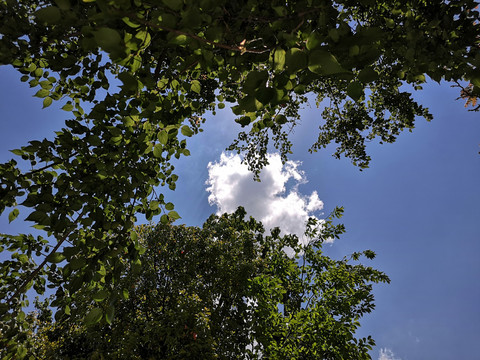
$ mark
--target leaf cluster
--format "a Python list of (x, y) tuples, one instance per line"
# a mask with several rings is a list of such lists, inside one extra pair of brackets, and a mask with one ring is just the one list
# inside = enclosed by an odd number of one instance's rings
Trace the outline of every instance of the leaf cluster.
[[(141, 268), (130, 265), (121, 281), (114, 287), (114, 291), (121, 291), (123, 295), (117, 299), (104, 293), (83, 292), (77, 309), (68, 317), (64, 315), (54, 323), (45, 322), (32, 338), (35, 347), (30, 350), (39, 358), (58, 359), (68, 358), (139, 359), (161, 358), (178, 359), (257, 359), (261, 358), (276, 359), (294, 358), (323, 359), (369, 359), (368, 351), (375, 343), (370, 337), (357, 339), (355, 333), (361, 317), (373, 309), (372, 283), (390, 281), (383, 273), (357, 263), (352, 265), (348, 259), (334, 260), (322, 254), (320, 241), (312, 241), (308, 246), (300, 246), (296, 236), (282, 235), (277, 227), (267, 236), (262, 225), (252, 218), (245, 220), (245, 211), (240, 207), (234, 214), (210, 217), (202, 228), (166, 225), (142, 226), (136, 228), (144, 251), (140, 258)], [(340, 235), (344, 228), (332, 224), (332, 218), (318, 228), (318, 236)], [(81, 312), (88, 312), (83, 326)], [(374, 254), (367, 251), (365, 255), (371, 258)], [(286, 246), (290, 248), (289, 255), (285, 252)], [(361, 254), (353, 254), (356, 261)]]

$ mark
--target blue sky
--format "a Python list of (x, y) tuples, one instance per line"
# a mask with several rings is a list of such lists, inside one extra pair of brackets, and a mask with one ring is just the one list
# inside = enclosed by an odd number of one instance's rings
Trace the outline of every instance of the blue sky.
[[(213, 117), (209, 115), (204, 132), (187, 141), (193, 156), (181, 159), (176, 165), (179, 179), (175, 193), (165, 189), (166, 197), (174, 202), (183, 222), (189, 225), (199, 225), (218, 208), (249, 204), (251, 213), (284, 221), (286, 213), (281, 207), (285, 205), (306, 212), (315, 191), (324, 206), (323, 211), (312, 205), (313, 213), (319, 217), (330, 212), (337, 205), (346, 207), (342, 221), (348, 231), (343, 237), (325, 248), (327, 255), (338, 257), (368, 248), (377, 252), (377, 258), (369, 264), (389, 274), (392, 284), (375, 286), (376, 310), (361, 321), (360, 335), (372, 335), (378, 346), (372, 353), (373, 359), (478, 359), (478, 344), (480, 340), (480, 261), (480, 190), (480, 123), (478, 113), (467, 112), (462, 101), (455, 101), (460, 92), (446, 84), (427, 85), (424, 91), (415, 95), (435, 116), (430, 124), (420, 119), (412, 133), (404, 132), (394, 144), (380, 145), (373, 141), (368, 147), (372, 160), (371, 167), (361, 172), (346, 159), (338, 160), (331, 157), (333, 146), (313, 155), (306, 151), (315, 138), (316, 130), (321, 122), (320, 111), (310, 107), (302, 113), (302, 124), (293, 133), (294, 151), (290, 170), (278, 168), (265, 171), (264, 185), (258, 185), (249, 180), (249, 176), (228, 167), (228, 160), (221, 161), (221, 155), (240, 129), (227, 108)], [(28, 140), (50, 138), (69, 116), (55, 105), (41, 111), (42, 100), (33, 97), (35, 91), (19, 81), (19, 75), (9, 68), (0, 67), (0, 108), (3, 128), (0, 132), (0, 161), (5, 162), (13, 156), (7, 151), (25, 145)], [(23, 214), (9, 226), (4, 213), (0, 218), (0, 232), (30, 232), (29, 224), (22, 222)], [(278, 185), (270, 175), (283, 175), (285, 192), (268, 195), (265, 190)], [(236, 194), (228, 199), (220, 194), (223, 189)], [(225, 180), (242, 180), (239, 186)]]

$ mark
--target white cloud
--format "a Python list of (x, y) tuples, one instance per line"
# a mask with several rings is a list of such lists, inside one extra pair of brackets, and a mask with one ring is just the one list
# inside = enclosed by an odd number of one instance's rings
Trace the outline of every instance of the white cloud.
[[(269, 164), (262, 171), (260, 175), (261, 182), (253, 181), (253, 174), (248, 170), (247, 165), (241, 163), (241, 157), (237, 155), (230, 155), (222, 153), (219, 162), (208, 163), (208, 171), (207, 190), (210, 194), (208, 198), (209, 204), (217, 206), (219, 214), (226, 212), (230, 213), (235, 211), (238, 206), (243, 206), (249, 215), (262, 222), (267, 230), (279, 226), (283, 233), (296, 234), (301, 241), (305, 241), (304, 234), (306, 221), (318, 211), (323, 208), (323, 203), (319, 198), (316, 190), (307, 196), (302, 194), (298, 191), (298, 186), (307, 182), (304, 172), (299, 169), (301, 163), (297, 161), (289, 161), (283, 165), (280, 156), (276, 154), (268, 154)], [(289, 181), (294, 183), (290, 190), (286, 190)]]
[(401, 359), (396, 358), (394, 354), (391, 349), (385, 348), (381, 349), (380, 348), (379, 356), (378, 360), (399, 360)]

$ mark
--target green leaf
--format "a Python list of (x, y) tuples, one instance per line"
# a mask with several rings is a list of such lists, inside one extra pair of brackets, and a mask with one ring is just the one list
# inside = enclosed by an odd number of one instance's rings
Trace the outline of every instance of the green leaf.
[(363, 95), (364, 94), (364, 90), (363, 86), (360, 82), (356, 81), (349, 83), (349, 85), (347, 87), (347, 93), (354, 101), (358, 101)]
[(14, 149), (9, 151), (16, 155), (20, 156), (24, 154), (24, 151), (20, 149)]
[(77, 247), (71, 246), (69, 247), (64, 247), (63, 249), (63, 253), (67, 258), (71, 258), (77, 254), (78, 254), (79, 250), (81, 250)]
[(6, 313), (10, 308), (10, 306), (5, 303), (0, 303), (0, 315), (2, 315)]
[(28, 221), (32, 221), (35, 222), (40, 225), (50, 225), (50, 219), (46, 213), (42, 211), (38, 211), (38, 210), (33, 212), (24, 220)]
[(36, 18), (42, 22), (48, 24), (57, 24), (62, 18), (62, 16), (59, 8), (55, 6), (49, 6), (36, 11), (35, 14)]
[(134, 73), (140, 68), (141, 68), (142, 63), (142, 59), (141, 55), (138, 54), (133, 57), (132, 58), (130, 64), (130, 68), (132, 72), (133, 73)]
[(174, 208), (174, 204), (170, 202), (166, 204), (165, 207), (166, 210), (173, 210)]
[(143, 31), (143, 30), (136, 33), (135, 38), (141, 40), (141, 48), (143, 49), (149, 46), (149, 45), (151, 41), (151, 36), (148, 31)]
[(107, 290), (103, 289), (92, 295), (92, 299), (97, 302), (100, 302), (106, 299), (107, 298), (109, 294)]
[(132, 241), (136, 241), (138, 238), (138, 236), (137, 232), (132, 230), (130, 233), (130, 237)]
[(308, 63), (308, 57), (306, 53), (300, 49), (298, 48), (291, 48), (293, 49), (289, 49), (286, 53), (285, 64), (286, 62), (287, 71), (291, 74), (292, 74), (298, 71), (306, 68)]
[(246, 126), (251, 123), (252, 119), (251, 118), (247, 116), (244, 116), (242, 117), (234, 120), (238, 123), (243, 127)]
[(17, 316), (17, 320), (20, 322), (23, 322), (25, 319), (25, 313), (22, 311), (20, 311)]
[(9, 223), (10, 223), (17, 218), (19, 214), (19, 211), (16, 207), (14, 210), (10, 212), (8, 217)]
[(65, 111), (72, 111), (74, 107), (73, 106), (71, 103), (68, 103), (64, 105), (61, 109)]
[(264, 105), (258, 100), (254, 97), (256, 96), (250, 96), (250, 95), (243, 98), (238, 101), (240, 109), (241, 109), (248, 113), (249, 112), (254, 112), (261, 109)]
[(162, 13), (158, 18), (160, 25), (166, 27), (172, 28), (176, 26), (177, 20), (176, 16), (174, 14), (166, 13)]
[(137, 28), (141, 25), (132, 22), (128, 17), (124, 17), (123, 19), (122, 17), (123, 22), (132, 28)]
[(175, 220), (179, 219), (181, 218), (177, 212), (175, 211), (169, 211), (168, 216), (170, 219)]
[(95, 324), (99, 322), (102, 318), (103, 314), (102, 309), (97, 307), (97, 308), (92, 309), (86, 316), (84, 321), (87, 326)]
[(22, 254), (18, 256), (18, 260), (22, 263), (27, 263), (29, 262), (29, 258), (26, 254)]
[(153, 149), (153, 153), (154, 157), (159, 158), (161, 158), (162, 157), (163, 147), (161, 144), (156, 144)]
[(479, 87), (480, 85), (480, 77), (471, 77), (470, 79), (470, 83), (474, 85), (475, 86)]
[(106, 322), (111, 325), (113, 321), (115, 312), (115, 307), (113, 305), (109, 305), (107, 308), (105, 316)]
[(250, 94), (255, 90), (266, 85), (268, 78), (269, 75), (267, 71), (253, 71), (249, 72), (245, 80), (243, 85), (243, 89), (246, 93)]
[(312, 50), (316, 48), (321, 46), (323, 41), (323, 37), (316, 32), (312, 32), (308, 37), (306, 43), (306, 47), (308, 50)]
[(199, 81), (197, 80), (193, 80), (191, 83), (191, 90), (199, 94), (200, 94), (201, 90), (201, 85)]
[(223, 38), (224, 29), (220, 26), (209, 26), (205, 32), (205, 38), (213, 42), (221, 42)]
[(367, 84), (374, 81), (379, 79), (379, 75), (374, 69), (370, 67), (365, 67), (367, 68), (362, 69), (358, 75), (359, 80), (363, 83), (366, 84)]
[(360, 52), (360, 47), (358, 45), (354, 45), (349, 48), (349, 55), (350, 57), (354, 57), (358, 55)]
[(125, 71), (118, 75), (118, 78), (122, 81), (123, 85), (122, 87), (126, 90), (135, 92), (138, 90), (139, 84), (139, 83), (136, 77), (129, 72)]
[(163, 130), (158, 133), (157, 137), (161, 144), (166, 145), (168, 141), (168, 134), (166, 130)]
[(51, 105), (53, 100), (52, 99), (51, 97), (47, 96), (43, 101), (43, 108), (45, 108)]
[(276, 13), (277, 15), (281, 17), (285, 17), (288, 13), (288, 11), (286, 7), (282, 6), (272, 6), (272, 8)]
[(83, 268), (86, 264), (86, 260), (84, 257), (80, 257), (78, 258), (72, 258), (74, 259), (70, 260), (69, 265), (72, 270), (77, 270)]
[(275, 89), (268, 87), (260, 87), (255, 93), (255, 98), (259, 101), (264, 105), (268, 104), (276, 95), (276, 93)]
[(47, 256), (46, 260), (51, 263), (58, 263), (64, 260), (65, 258), (65, 257), (62, 253), (56, 252), (54, 253), (53, 253), (48, 256)]
[(274, 70), (283, 70), (285, 65), (285, 60), (286, 54), (285, 50), (284, 50), (280, 48), (274, 50), (274, 54), (273, 58), (274, 62)]
[(176, 45), (183, 45), (187, 43), (188, 41), (188, 37), (185, 35), (181, 34), (181, 35), (172, 36), (169, 40), (169, 43)]
[(159, 207), (159, 202), (157, 201), (151, 201), (149, 204), (149, 208), (152, 210), (157, 210)]
[(328, 33), (329, 36), (334, 42), (338, 42), (340, 37), (340, 33), (339, 33), (338, 29), (330, 29)]
[(319, 49), (320, 50), (315, 50), (310, 53), (309, 56), (308, 66), (309, 70), (317, 74), (324, 75), (332, 75), (347, 72), (339, 63), (335, 57), (329, 52), (327, 50)]
[(280, 114), (275, 117), (275, 121), (279, 124), (286, 124), (284, 123), (288, 122), (288, 120), (286, 116), (282, 114)]
[(36, 94), (34, 96), (36, 97), (43, 98), (47, 97), (50, 93), (50, 91), (45, 89), (42, 89), (38, 90)]
[(103, 27), (98, 30), (93, 32), (95, 40), (100, 47), (107, 52), (113, 52), (117, 50), (121, 47), (122, 38), (116, 29), (112, 29), (107, 27)]
[(181, 127), (181, 133), (185, 136), (190, 137), (195, 134), (194, 133), (194, 132), (189, 126), (185, 125)]

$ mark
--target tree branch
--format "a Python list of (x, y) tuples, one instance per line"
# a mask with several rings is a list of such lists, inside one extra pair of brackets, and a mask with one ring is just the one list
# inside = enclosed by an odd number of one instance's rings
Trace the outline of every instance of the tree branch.
[(75, 228), (75, 227), (83, 216), (86, 210), (84, 209), (81, 214), (80, 214), (72, 225), (72, 229), (65, 234), (58, 242), (57, 244), (52, 250), (45, 258), (39, 266), (26, 278), (11, 297), (7, 301), (7, 303), (12, 303), (13, 299), (19, 296), (29, 282), (33, 280), (39, 273), (45, 265), (49, 256), (55, 253), (72, 232)]

